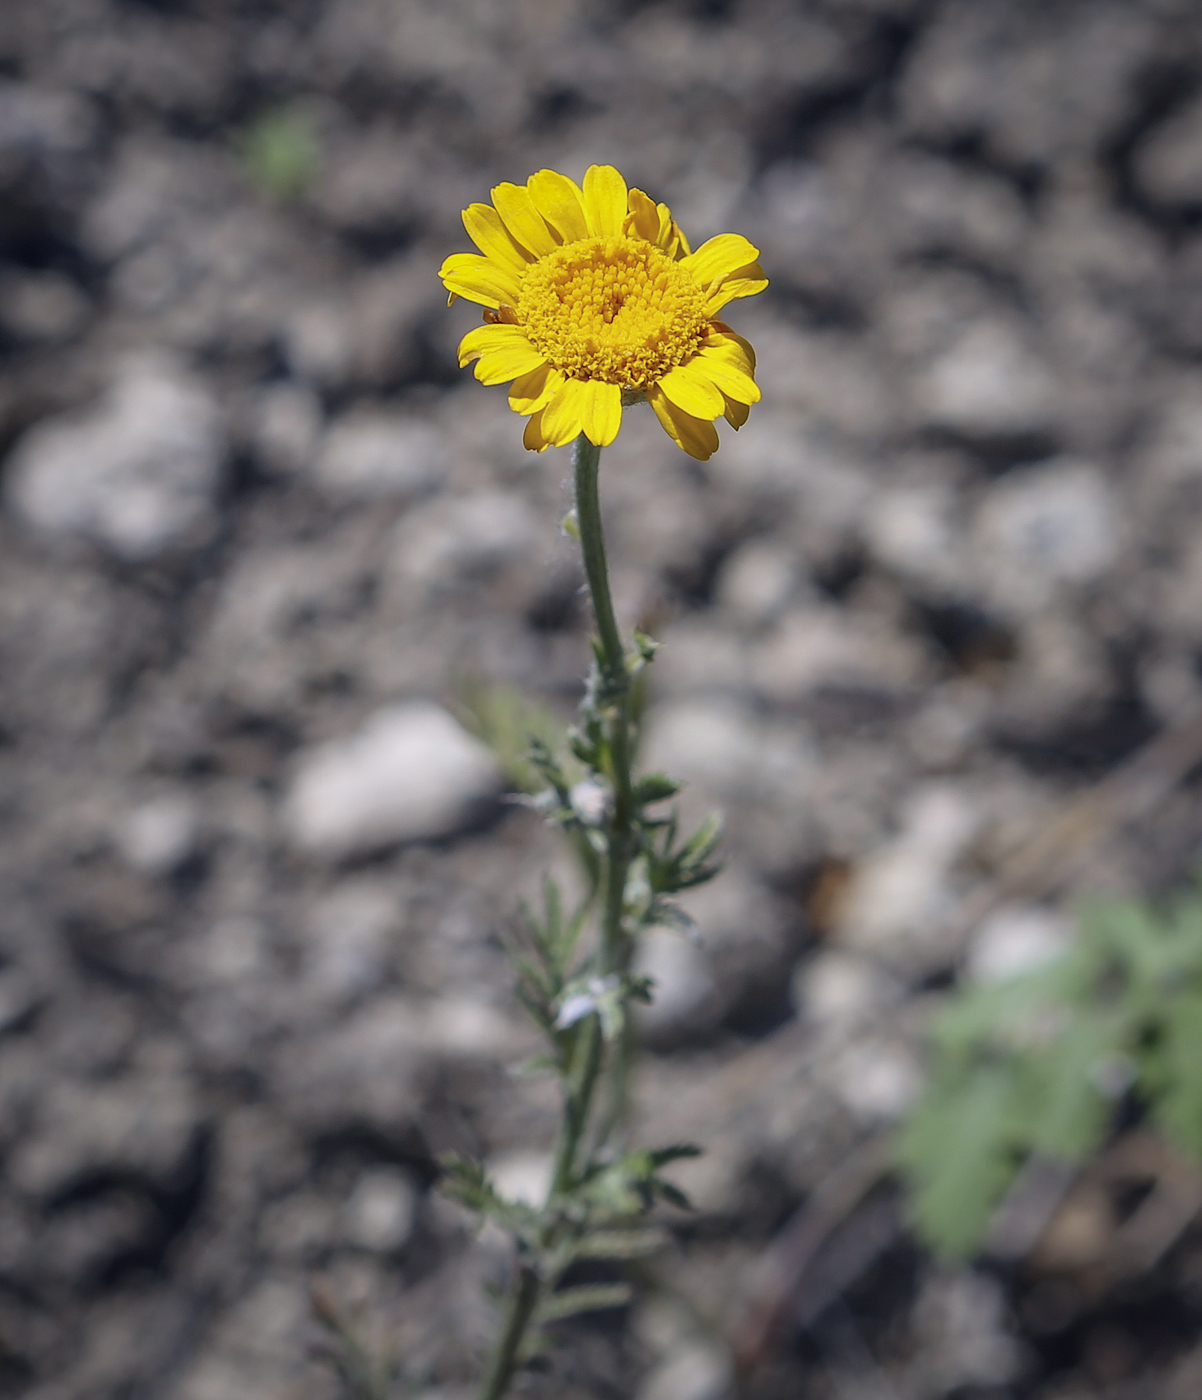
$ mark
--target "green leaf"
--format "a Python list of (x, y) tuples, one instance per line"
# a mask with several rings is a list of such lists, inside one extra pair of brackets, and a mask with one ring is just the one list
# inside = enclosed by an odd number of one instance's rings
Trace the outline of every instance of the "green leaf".
[(1165, 1008), (1160, 1060), (1162, 1068), (1162, 1086), (1155, 1103), (1155, 1120), (1169, 1138), (1187, 1155), (1202, 1164), (1202, 990), (1194, 990), (1191, 994), (1181, 996)]
[(1003, 1064), (930, 1086), (904, 1125), (897, 1144), (898, 1159), (911, 1186), (911, 1214), (921, 1235), (944, 1257), (968, 1259), (983, 1239), (995, 1206), (1015, 1173), (1018, 1157), (1009, 1132), (1018, 1085), (1014, 1065)]
[(1121, 1053), (1124, 1044), (1114, 1035), (1114, 1028), (1095, 1015), (1077, 1015), (1044, 1053), (1026, 1055), (1023, 1063), (1022, 1094), (1016, 1107), (1020, 1117), (1016, 1127), (1025, 1130), (1026, 1145), (1042, 1154), (1071, 1162), (1079, 1161), (1099, 1146), (1111, 1117), (1111, 1105), (1098, 1082), (1098, 1070)]
[(669, 799), (679, 793), (683, 785), (665, 774), (657, 772), (645, 775), (635, 784), (634, 795), (637, 804), (645, 805)]
[(641, 1257), (654, 1253), (666, 1245), (668, 1237), (664, 1231), (653, 1229), (624, 1231), (612, 1230), (597, 1231), (587, 1236), (578, 1243), (574, 1251), (576, 1258), (613, 1259), (625, 1259)]
[(607, 1285), (585, 1285), (566, 1288), (553, 1293), (539, 1308), (539, 1321), (545, 1323), (558, 1320), (583, 1313), (606, 1310), (625, 1306), (633, 1296), (630, 1284), (618, 1283)]
[(547, 782), (561, 794), (583, 775), (578, 772), (566, 772), (554, 755), (564, 745), (565, 725), (551, 708), (512, 685), (468, 681), (458, 684), (459, 717), (495, 754), (508, 780), (517, 791), (535, 795)]

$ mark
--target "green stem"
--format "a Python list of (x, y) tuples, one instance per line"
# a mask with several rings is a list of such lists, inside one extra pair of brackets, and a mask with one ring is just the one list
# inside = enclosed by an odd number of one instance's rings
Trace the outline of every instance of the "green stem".
[(631, 856), (633, 808), (630, 733), (630, 679), (613, 606), (601, 518), (598, 482), (600, 450), (581, 435), (573, 448), (577, 524), (600, 645), (600, 701), (608, 712), (607, 733), (615, 798), (609, 824), (607, 871), (601, 934), (601, 973), (627, 970), (630, 953), (622, 926), (623, 899)]
[[(604, 718), (613, 786), (613, 804), (606, 830), (606, 853), (600, 933), (600, 974), (628, 971), (633, 949), (623, 925), (624, 894), (634, 847), (630, 679), (612, 600), (600, 510), (598, 479), (600, 450), (581, 435), (573, 447), (577, 523), (599, 642), (598, 677), (595, 705)], [(581, 1146), (590, 1127), (597, 1086), (605, 1060), (605, 1047), (598, 1019), (594, 1015), (583, 1022), (580, 1065), (565, 1093), (564, 1117), (556, 1147), (547, 1205), (573, 1189)], [(533, 1268), (524, 1264), (480, 1400), (503, 1400), (517, 1366), (524, 1337), (534, 1317), (546, 1283)], [(615, 1086), (609, 1119), (624, 1100), (623, 1085)], [(626, 1060), (619, 1055), (619, 1071)]]
[(504, 1330), (499, 1340), (488, 1375), (480, 1392), (480, 1400), (502, 1400), (509, 1388), (519, 1357), (521, 1346), (540, 1298), (542, 1285), (537, 1271), (523, 1264), (517, 1288), (512, 1298)]

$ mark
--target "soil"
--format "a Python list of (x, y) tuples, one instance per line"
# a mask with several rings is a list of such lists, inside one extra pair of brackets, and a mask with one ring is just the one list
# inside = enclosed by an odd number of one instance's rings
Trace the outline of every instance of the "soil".
[[(437, 266), (467, 245), (458, 212), (499, 182), (606, 161), (671, 208), (693, 242), (735, 229), (760, 246), (771, 289), (728, 313), (757, 349), (764, 400), (706, 465), (680, 455), (646, 410), (632, 410), (602, 469), (619, 612), (660, 639), (647, 716), (647, 759), (689, 780), (686, 815), (726, 812), (726, 873), (690, 901), (703, 946), (656, 933), (645, 958), (661, 992), (645, 1023), (636, 1131), (641, 1141), (697, 1139), (708, 1151), (678, 1174), (694, 1198), (632, 1306), (564, 1326), (529, 1395), (750, 1400), (1195, 1400), (1202, 1391), (1202, 1230), (1187, 1208), (1131, 1251), (1140, 1204), (1193, 1178), (1131, 1122), (1023, 1248), (952, 1269), (915, 1241), (882, 1147), (916, 1089), (928, 1009), (965, 969), (1060, 921), (1078, 894), (1171, 889), (1190, 875), (1202, 835), (1194, 717), (1202, 700), (1202, 21), (1187, 0), (7, 0), (0, 13), (0, 882), (0, 1395), (39, 1400), (332, 1400), (342, 1394), (319, 1313), (405, 1373), (394, 1394), (466, 1397), (492, 1326), (484, 1285), (506, 1278), (507, 1254), (437, 1193), (440, 1153), (483, 1156), (515, 1192), (538, 1180), (556, 1117), (552, 1087), (511, 1073), (533, 1045), (510, 991), (501, 938), (548, 868), (574, 879), (556, 840), (447, 720), (522, 695), (569, 723), (589, 654), (580, 571), (565, 533), (567, 453), (527, 454), (504, 396), (455, 366), (473, 308), (446, 305)], [(397, 759), (418, 720), (441, 737)], [(375, 764), (401, 764), (404, 782), (373, 786)]]

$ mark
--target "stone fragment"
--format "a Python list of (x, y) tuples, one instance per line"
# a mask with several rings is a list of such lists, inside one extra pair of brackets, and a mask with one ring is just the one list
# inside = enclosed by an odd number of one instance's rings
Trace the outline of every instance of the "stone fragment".
[(11, 458), (8, 500), (27, 524), (51, 536), (84, 536), (131, 561), (147, 560), (186, 536), (198, 542), (210, 533), (225, 446), (217, 405), (205, 385), (166, 360), (138, 357), (125, 363), (104, 400), (83, 414), (58, 416), (34, 426), (19, 442)]
[(360, 1177), (343, 1208), (342, 1215), (346, 1237), (353, 1244), (373, 1252), (388, 1253), (401, 1248), (411, 1236), (415, 1222), (418, 1200), (417, 1189), (410, 1174), (398, 1167), (382, 1166), (367, 1171)]
[(999, 320), (984, 320), (974, 324), (917, 379), (916, 390), (919, 412), (930, 425), (974, 438), (984, 439), (1046, 432), (1054, 419), (1054, 385), (1048, 369), (1009, 325)]
[(377, 710), (356, 732), (315, 746), (301, 754), (282, 814), (288, 839), (302, 852), (327, 859), (339, 859), (399, 843), (441, 837), (464, 828), (501, 786), (501, 774), (492, 753), (481, 743), (466, 733), (445, 709), (429, 701), (411, 701)]
[(329, 494), (340, 498), (409, 497), (419, 495), (439, 484), (446, 469), (446, 449), (442, 437), (434, 427), (403, 413), (363, 412), (339, 419), (328, 431), (317, 454), (313, 471), (318, 484)]
[(164, 875), (179, 867), (194, 850), (198, 831), (198, 815), (191, 799), (185, 793), (168, 793), (136, 808), (125, 817), (116, 829), (116, 843), (121, 854), (132, 867), (148, 875)]
[(1135, 173), (1145, 192), (1159, 202), (1174, 205), (1196, 205), (1202, 203), (1202, 100), (1194, 100), (1159, 127), (1153, 130), (1143, 142), (1135, 157)]
[(1011, 473), (996, 484), (982, 504), (974, 524), (973, 556), (982, 575), (989, 601), (1009, 613), (1024, 613), (1044, 606), (1060, 587), (1087, 583), (1101, 575), (1115, 560), (1123, 543), (1118, 503), (1099, 468), (1087, 462), (1059, 457), (1036, 467)]

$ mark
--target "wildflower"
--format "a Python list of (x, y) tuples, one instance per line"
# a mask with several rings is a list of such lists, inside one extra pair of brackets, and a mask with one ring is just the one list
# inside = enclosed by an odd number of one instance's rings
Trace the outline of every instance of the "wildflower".
[(728, 301), (756, 294), (767, 286), (755, 247), (739, 234), (719, 234), (693, 252), (666, 205), (627, 185), (615, 167), (593, 165), (580, 185), (556, 171), (540, 170), (523, 186), (505, 183), (492, 190), (492, 205), (475, 203), (462, 213), (466, 230), (481, 254), (454, 254), (439, 272), (453, 302), (459, 295), (483, 305), (485, 325), (468, 333), (458, 346), (461, 367), (475, 360), (475, 376), (486, 385), (510, 382), (509, 406), (529, 419), (523, 441), (533, 451), (567, 444), (582, 434), (597, 447), (610, 444), (619, 431), (624, 406), (647, 400), (670, 437), (690, 456), (706, 461), (719, 445), (714, 422), (720, 415), (738, 429), (759, 397), (752, 346), (716, 317)]

